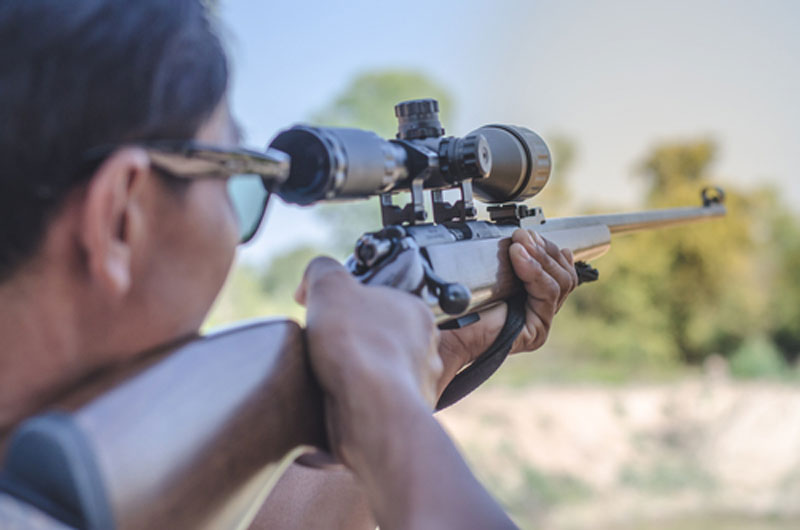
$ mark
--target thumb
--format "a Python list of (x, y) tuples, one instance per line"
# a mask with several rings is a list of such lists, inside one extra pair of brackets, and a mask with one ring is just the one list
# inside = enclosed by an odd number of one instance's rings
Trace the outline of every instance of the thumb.
[(337, 261), (329, 257), (317, 257), (308, 264), (300, 284), (297, 288), (294, 295), (295, 301), (299, 304), (305, 306), (307, 301), (309, 291), (312, 290), (314, 285), (326, 278), (332, 276), (339, 276), (350, 279), (352, 278), (348, 271)]

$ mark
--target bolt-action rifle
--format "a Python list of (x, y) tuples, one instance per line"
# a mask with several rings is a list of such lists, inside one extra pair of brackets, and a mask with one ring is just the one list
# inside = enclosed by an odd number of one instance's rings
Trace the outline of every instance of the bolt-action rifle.
[[(302, 329), (290, 320), (252, 323), (147, 353), (133, 365), (96, 377), (48, 411), (23, 423), (9, 442), (0, 483), (1, 488), (71, 526), (94, 528), (246, 528), (277, 478), (279, 470), (303, 453), (327, 447), (321, 393), (307, 364)], [(701, 206), (630, 213), (546, 219), (540, 209), (522, 203), (540, 192), (550, 178), (551, 158), (544, 140), (530, 129), (507, 125), (486, 125), (460, 138), (444, 136), (435, 100), (413, 100), (395, 106), (400, 128), (396, 139), (386, 141), (371, 132), (356, 129), (295, 126), (278, 134), (269, 147), (288, 153), (292, 165), (274, 191), (287, 202), (304, 205), (326, 200), (347, 200), (379, 195), (383, 229), (361, 236), (346, 266), (364, 284), (391, 286), (420, 296), (431, 307), (441, 328), (465, 327), (478, 320), (478, 312), (508, 300), (508, 319), (496, 342), (447, 387), (438, 406), (447, 406), (475, 388), (501, 364), (523, 324), (522, 287), (514, 275), (507, 252), (511, 234), (519, 227), (535, 231), (574, 254), (580, 282), (595, 281), (599, 272), (588, 263), (608, 251), (612, 235), (681, 224), (725, 215), (722, 190), (704, 189)], [(488, 203), (488, 219), (478, 219), (475, 199)], [(430, 191), (433, 222), (428, 222), (423, 193)], [(393, 200), (399, 192), (411, 192), (408, 204), (396, 205)], [(457, 200), (446, 200), (445, 190), (457, 189)]]

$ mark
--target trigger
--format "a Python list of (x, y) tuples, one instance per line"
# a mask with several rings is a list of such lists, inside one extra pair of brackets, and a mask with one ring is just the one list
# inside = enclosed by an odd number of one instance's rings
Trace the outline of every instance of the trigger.
[(438, 326), (440, 330), (446, 330), (459, 329), (467, 326), (476, 322), (480, 320), (479, 313), (475, 312), (448, 321), (443, 323)]

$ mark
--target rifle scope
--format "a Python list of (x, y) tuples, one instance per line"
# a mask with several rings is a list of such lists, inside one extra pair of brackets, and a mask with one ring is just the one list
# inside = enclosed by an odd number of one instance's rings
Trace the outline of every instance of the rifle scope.
[(421, 182), (424, 189), (436, 190), (456, 187), (460, 182), (471, 179), (475, 195), (484, 202), (495, 203), (524, 200), (538, 194), (549, 179), (551, 164), (550, 152), (542, 138), (527, 128), (508, 125), (486, 125), (461, 138), (445, 136), (438, 117), (438, 103), (432, 99), (405, 101), (394, 107), (400, 125), (396, 140), (384, 140), (372, 132), (351, 128), (296, 126), (281, 132), (271, 142), (270, 147), (287, 153), (291, 159), (290, 177), (275, 191), (287, 202), (304, 205), (321, 200), (362, 198), (378, 194), (409, 190), (413, 182)]

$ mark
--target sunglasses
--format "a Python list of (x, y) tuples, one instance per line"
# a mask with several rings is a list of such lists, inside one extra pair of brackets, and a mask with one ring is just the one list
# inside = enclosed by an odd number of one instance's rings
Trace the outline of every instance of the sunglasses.
[[(166, 176), (176, 179), (196, 179), (217, 178), (226, 179), (227, 192), (238, 221), (240, 243), (246, 243), (254, 237), (263, 219), (272, 190), (285, 181), (289, 174), (290, 157), (281, 151), (271, 148), (263, 152), (240, 148), (224, 148), (189, 140), (175, 141), (143, 141), (136, 144), (147, 151), (153, 168)], [(114, 149), (106, 146), (87, 151), (85, 158), (93, 159), (106, 158)]]

